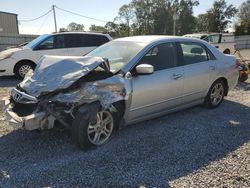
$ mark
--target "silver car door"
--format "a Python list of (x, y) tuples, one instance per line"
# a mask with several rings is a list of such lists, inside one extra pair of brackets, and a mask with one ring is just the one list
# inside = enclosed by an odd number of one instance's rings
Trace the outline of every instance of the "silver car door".
[(132, 100), (128, 118), (129, 122), (134, 121), (141, 119), (146, 116), (149, 116), (169, 110), (181, 104), (181, 99), (183, 88), (183, 67), (178, 66), (177, 62), (176, 53), (177, 55), (175, 43), (165, 43), (156, 46), (149, 51), (141, 60), (137, 65), (142, 64), (150, 64), (154, 66), (154, 73), (149, 75), (137, 75), (132, 71), (133, 75), (132, 82), (133, 91), (132, 96)]
[(183, 103), (189, 103), (194, 102), (197, 100), (203, 100), (207, 93), (207, 91), (211, 84), (211, 73), (216, 70), (215, 64), (211, 63), (212, 61), (211, 57), (209, 55), (207, 50), (208, 50), (203, 44), (199, 43), (187, 42), (179, 43), (182, 50), (183, 56), (181, 57), (183, 57), (182, 61), (184, 65), (184, 80)]

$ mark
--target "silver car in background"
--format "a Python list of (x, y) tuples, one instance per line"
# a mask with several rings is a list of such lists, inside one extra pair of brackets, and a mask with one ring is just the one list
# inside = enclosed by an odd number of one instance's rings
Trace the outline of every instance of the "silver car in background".
[(57, 122), (71, 130), (74, 142), (81, 148), (85, 149), (103, 144), (109, 140), (111, 136), (121, 125), (136, 123), (200, 104), (204, 104), (207, 108), (214, 108), (220, 105), (227, 93), (236, 86), (238, 78), (238, 65), (235, 56), (225, 55), (206, 42), (201, 40), (182, 37), (162, 36), (140, 36), (117, 39), (97, 48), (84, 57), (68, 57), (46, 56), (42, 58), (33, 74), (27, 75), (23, 82), (13, 89), (10, 98), (5, 100), (6, 113), (10, 123), (29, 130), (53, 128)]

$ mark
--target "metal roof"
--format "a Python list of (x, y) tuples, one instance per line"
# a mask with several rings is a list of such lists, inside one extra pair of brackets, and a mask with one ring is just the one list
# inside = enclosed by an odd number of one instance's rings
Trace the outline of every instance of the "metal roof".
[(9, 14), (17, 16), (17, 14), (13, 13), (6, 12), (0, 11), (0, 15), (1, 13), (5, 14)]

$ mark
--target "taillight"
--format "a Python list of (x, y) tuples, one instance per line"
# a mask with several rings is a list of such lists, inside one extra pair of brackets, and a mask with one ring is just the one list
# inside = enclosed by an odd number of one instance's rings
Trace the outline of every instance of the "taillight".
[(240, 61), (237, 59), (236, 58), (235, 68), (238, 69), (239, 69), (239, 68), (241, 65)]

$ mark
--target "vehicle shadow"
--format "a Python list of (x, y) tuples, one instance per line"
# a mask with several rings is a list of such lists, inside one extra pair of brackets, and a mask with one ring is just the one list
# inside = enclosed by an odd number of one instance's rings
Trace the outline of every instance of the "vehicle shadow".
[(23, 80), (19, 79), (18, 79), (14, 76), (1, 76), (0, 79), (0, 87), (13, 87), (15, 86)]
[(249, 111), (249, 107), (230, 101), (226, 100), (219, 108), (212, 110), (208, 110), (202, 107), (196, 107), (124, 128), (116, 133), (112, 140), (103, 146), (93, 150), (85, 151), (79, 151), (72, 143), (69, 131), (47, 131), (40, 133), (21, 130), (16, 130), (4, 136), (0, 137), (0, 170), (10, 176), (6, 179), (5, 176), (0, 174), (0, 184), (6, 187), (10, 186), (14, 181), (16, 186), (20, 186), (24, 184), (31, 187), (36, 186), (49, 186), (54, 185), (58, 186), (103, 187), (137, 187), (141, 186), (150, 187), (169, 187), (169, 182), (177, 179), (204, 167), (212, 162), (223, 158), (250, 140)]

